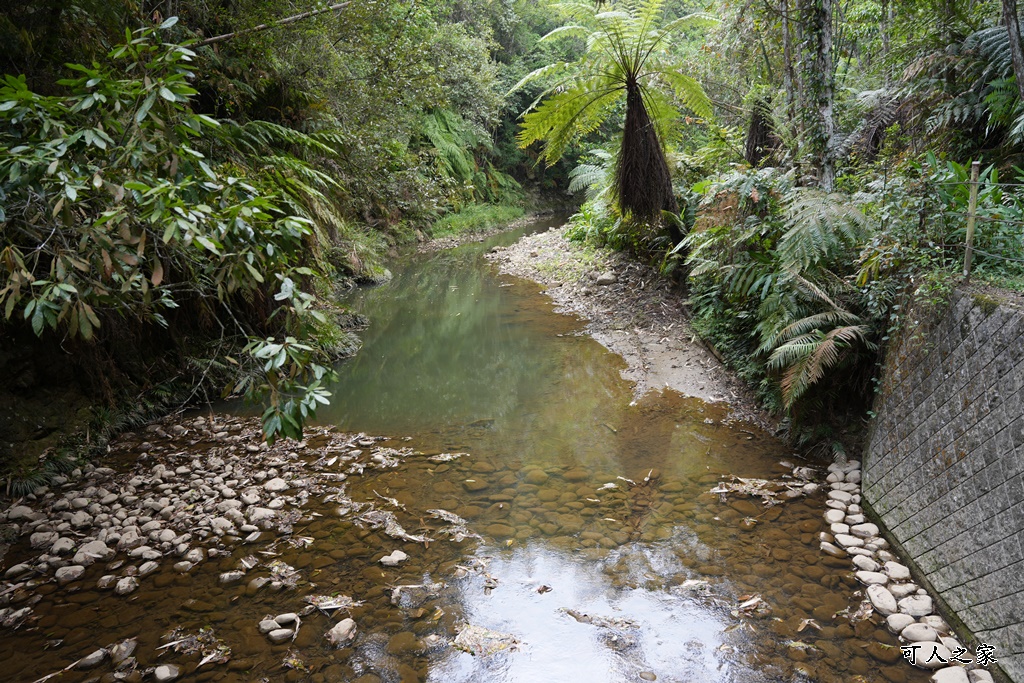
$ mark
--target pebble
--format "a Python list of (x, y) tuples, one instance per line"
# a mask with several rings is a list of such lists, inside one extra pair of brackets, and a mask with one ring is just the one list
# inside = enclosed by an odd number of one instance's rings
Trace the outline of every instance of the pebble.
[(855, 578), (863, 584), (868, 585), (883, 585), (888, 582), (888, 578), (885, 574), (878, 572), (862, 570), (855, 572)]
[(70, 554), (74, 549), (75, 544), (72, 539), (65, 537), (59, 537), (53, 544), (50, 549), (49, 554), (61, 556)]
[(970, 679), (966, 670), (958, 666), (950, 666), (936, 671), (930, 678), (931, 683), (970, 683)]
[(268, 508), (256, 507), (250, 507), (247, 511), (247, 515), (250, 522), (255, 523), (260, 521), (273, 519), (278, 514), (273, 510)]
[(843, 522), (846, 515), (842, 510), (830, 509), (825, 512), (825, 518), (826, 522), (830, 524), (839, 523)]
[(922, 617), (933, 613), (933, 602), (931, 597), (927, 595), (912, 595), (899, 600), (898, 607), (900, 612), (915, 617)]
[(357, 627), (355, 621), (349, 617), (341, 621), (329, 630), (326, 635), (330, 643), (338, 647), (343, 646), (354, 638)]
[(141, 578), (149, 575), (156, 571), (159, 567), (159, 563), (155, 561), (148, 561), (143, 563), (139, 568), (138, 576)]
[(889, 561), (885, 563), (885, 571), (892, 581), (904, 581), (909, 579), (911, 575), (909, 568), (904, 565), (893, 561)]
[(408, 555), (402, 551), (396, 549), (389, 555), (380, 558), (379, 562), (385, 566), (393, 567), (408, 559)]
[(280, 626), (275, 619), (266, 618), (260, 621), (258, 625), (258, 629), (260, 633), (265, 635), (280, 628)]
[(886, 617), (886, 623), (888, 628), (892, 633), (897, 634), (901, 633), (902, 630), (914, 622), (914, 618), (908, 615), (899, 613), (895, 613)]
[(276, 493), (284, 491), (290, 488), (290, 486), (283, 478), (275, 477), (265, 482), (263, 485), (264, 490), (272, 493)]
[(126, 595), (132, 593), (138, 588), (139, 584), (138, 580), (134, 576), (129, 576), (118, 580), (115, 586), (115, 593), (119, 595)]
[(945, 646), (937, 642), (930, 642), (922, 641), (909, 643), (911, 647), (918, 647), (915, 651), (915, 666), (926, 669), (938, 669), (944, 667), (951, 658), (952, 654)]
[(851, 493), (839, 490), (833, 490), (829, 492), (828, 497), (833, 500), (840, 502), (844, 504), (849, 504), (852, 499)]
[(934, 629), (927, 625), (915, 622), (908, 625), (900, 633), (901, 637), (910, 642), (929, 641), (938, 641), (938, 634)]
[(847, 553), (833, 544), (823, 540), (820, 544), (820, 549), (827, 554), (839, 558), (846, 557)]
[(853, 564), (860, 570), (871, 572), (877, 572), (880, 566), (880, 565), (868, 556), (866, 555), (861, 555), (857, 554), (852, 557)]
[(154, 671), (154, 678), (157, 683), (166, 683), (174, 680), (178, 678), (180, 674), (180, 670), (178, 666), (173, 664), (166, 664), (157, 667)]
[(290, 629), (279, 628), (269, 632), (267, 635), (270, 640), (275, 644), (284, 642), (290, 639), (294, 635), (294, 631)]
[(108, 654), (106, 649), (101, 648), (79, 660), (74, 668), (81, 670), (93, 669), (103, 663)]
[(72, 565), (57, 569), (55, 576), (58, 584), (62, 586), (79, 579), (85, 574), (85, 567), (81, 565)]
[(41, 549), (52, 546), (59, 536), (56, 532), (36, 532), (30, 535), (30, 546), (34, 549)]
[(134, 638), (129, 638), (118, 643), (110, 649), (110, 653), (111, 659), (115, 665), (120, 663), (125, 660), (133, 654), (139, 642)]
[(932, 627), (940, 634), (946, 634), (950, 632), (950, 629), (948, 625), (942, 617), (937, 615), (928, 615), (921, 618), (919, 621)]
[(961, 643), (955, 638), (949, 636), (945, 636), (939, 635), (938, 641), (948, 648), (951, 652), (955, 652), (959, 649), (963, 647)]
[(105, 543), (99, 540), (95, 540), (87, 543), (80, 547), (74, 556), (74, 562), (84, 566), (88, 566), (98, 561), (105, 561), (110, 559), (116, 554), (116, 550), (107, 547)]
[(875, 584), (868, 587), (866, 591), (867, 596), (876, 611), (885, 616), (896, 613), (898, 609), (897, 601), (894, 597), (884, 586)]
[(8, 521), (13, 521), (24, 520), (33, 521), (43, 519), (44, 515), (41, 513), (36, 512), (30, 507), (22, 505), (14, 506), (8, 510), (7, 517)]
[(878, 535), (879, 531), (877, 525), (870, 523), (863, 523), (859, 524), (851, 525), (850, 531), (852, 535), (865, 539), (872, 538)]
[(220, 574), (219, 581), (222, 585), (236, 582), (244, 578), (246, 572), (238, 570), (225, 572)]
[(975, 669), (968, 672), (969, 679), (970, 683), (995, 683), (991, 673), (983, 669)]
[(25, 563), (20, 563), (12, 566), (7, 569), (4, 575), (4, 579), (12, 579), (22, 575), (22, 574), (26, 573), (32, 569), (32, 565)]
[(835, 537), (836, 542), (843, 547), (859, 547), (864, 545), (864, 540), (848, 534), (840, 534)]
[(919, 587), (913, 583), (904, 583), (900, 584), (890, 584), (889, 588), (892, 593), (897, 599), (901, 599), (909, 595), (915, 594)]
[(80, 510), (72, 515), (69, 521), (72, 527), (81, 528), (91, 526), (93, 522), (93, 516), (84, 511)]

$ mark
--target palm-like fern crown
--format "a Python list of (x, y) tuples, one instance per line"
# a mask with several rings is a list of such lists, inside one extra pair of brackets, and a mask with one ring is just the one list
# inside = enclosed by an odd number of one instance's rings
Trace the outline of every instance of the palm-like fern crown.
[(681, 119), (680, 104), (702, 117), (711, 117), (711, 103), (698, 82), (682, 73), (668, 51), (669, 38), (683, 26), (710, 19), (701, 15), (689, 15), (661, 25), (664, 0), (622, 0), (603, 13), (587, 2), (564, 2), (557, 5), (570, 23), (548, 33), (542, 40), (547, 41), (575, 37), (585, 40), (586, 53), (576, 62), (559, 62), (534, 70), (513, 87), (512, 92), (529, 83), (543, 80), (550, 83), (526, 111), (518, 138), (519, 146), (526, 147), (537, 141), (545, 142), (543, 157), (548, 165), (556, 163), (573, 140), (597, 129), (630, 89), (638, 89), (663, 141), (671, 128), (665, 124)]

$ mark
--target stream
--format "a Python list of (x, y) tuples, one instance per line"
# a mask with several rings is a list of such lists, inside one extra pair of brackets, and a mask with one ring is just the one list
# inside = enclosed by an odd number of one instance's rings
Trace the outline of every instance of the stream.
[[(271, 465), (285, 473), (289, 462), (316, 460), (330, 433), (382, 434), (396, 461), (392, 466), (349, 469), (343, 496), (308, 495), (288, 534), (234, 545), (183, 574), (164, 561), (129, 597), (95, 589), (95, 581), (109, 570), (96, 565), (72, 591), (43, 583), (34, 626), (0, 634), (0, 680), (32, 682), (119, 638), (137, 637), (139, 670), (173, 660), (182, 668), (182, 680), (415, 682), (656, 681), (865, 681), (925, 681), (928, 675), (901, 662), (897, 641), (879, 618), (851, 621), (861, 601), (849, 560), (829, 557), (818, 549), (825, 495), (774, 498), (769, 506), (756, 496), (709, 493), (726, 476), (791, 482), (794, 466), (808, 464), (784, 444), (755, 426), (731, 419), (728, 407), (666, 392), (634, 398), (631, 385), (620, 377), (623, 361), (583, 333), (580, 320), (557, 313), (535, 284), (498, 275), (483, 254), (553, 223), (543, 222), (443, 252), (407, 255), (393, 266), (393, 282), (354, 292), (347, 304), (371, 321), (359, 354), (341, 364), (331, 404), (317, 415), (323, 431), (292, 453), (283, 445)], [(262, 617), (301, 611), (305, 595), (349, 596), (362, 604), (338, 612), (307, 612), (294, 639), (275, 645), (256, 629)], [(262, 550), (299, 573), (297, 585), (278, 590), (224, 582), (223, 575)], [(232, 653), (227, 661), (196, 668), (200, 655), (178, 655), (161, 648), (174, 628), (190, 633), (209, 628)], [(341, 499), (391, 512), (409, 534), (430, 538), (428, 542), (405, 541), (338, 508)], [(126, 435), (106, 465), (127, 469), (152, 435)], [(169, 434), (163, 451), (188, 464), (205, 444)], [(51, 681), (138, 680), (106, 669), (70, 670)], [(349, 615), (359, 628), (351, 642), (335, 648), (323, 633)], [(441, 509), (467, 521), (462, 535), (449, 534), (432, 510)], [(469, 624), (485, 637), (459, 643), (476, 654), (448, 645)], [(337, 452), (357, 464), (372, 450), (350, 445)], [(392, 568), (379, 561), (396, 549), (409, 557)]]

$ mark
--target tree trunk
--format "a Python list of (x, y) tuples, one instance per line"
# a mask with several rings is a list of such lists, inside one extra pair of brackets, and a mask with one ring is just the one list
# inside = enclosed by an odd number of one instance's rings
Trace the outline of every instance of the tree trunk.
[(615, 187), (622, 212), (631, 214), (633, 218), (638, 220), (657, 221), (663, 209), (678, 214), (678, 205), (674, 196), (669, 168), (653, 122), (646, 111), (639, 84), (630, 81), (627, 85), (627, 102), (622, 144), (616, 169)]
[(783, 78), (786, 97), (786, 113), (788, 125), (792, 127), (795, 115), (794, 72), (791, 38), (791, 33), (789, 21), (789, 0), (780, 0), (780, 11), (782, 19), (782, 34), (784, 65)]
[(807, 127), (808, 142), (813, 161), (819, 170), (819, 185), (828, 193), (834, 189), (835, 171), (834, 163), (835, 129), (833, 106), (834, 68), (832, 56), (832, 23), (834, 7), (833, 0), (807, 0), (807, 13), (803, 18), (808, 30), (807, 47), (810, 53), (810, 63), (804, 78), (810, 105), (808, 115), (813, 119)]
[(882, 7), (883, 24), (882, 29), (882, 55), (885, 84), (887, 88), (891, 86), (892, 78), (892, 73), (890, 57), (891, 51), (890, 38), (890, 34), (892, 26), (893, 13), (891, 0), (883, 0)]
[(1002, 17), (1008, 32), (1010, 49), (1013, 65), (1013, 69), (1019, 95), (1021, 102), (1024, 102), (1024, 51), (1022, 51), (1021, 37), (1016, 0), (1002, 0)]

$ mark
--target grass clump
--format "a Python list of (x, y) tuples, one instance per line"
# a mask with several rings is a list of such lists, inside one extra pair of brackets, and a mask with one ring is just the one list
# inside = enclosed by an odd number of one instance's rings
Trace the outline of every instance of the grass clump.
[(500, 204), (473, 204), (456, 213), (446, 215), (434, 222), (431, 232), (432, 236), (436, 238), (453, 236), (476, 232), (502, 224), (510, 222), (524, 215), (524, 209), (519, 206)]

